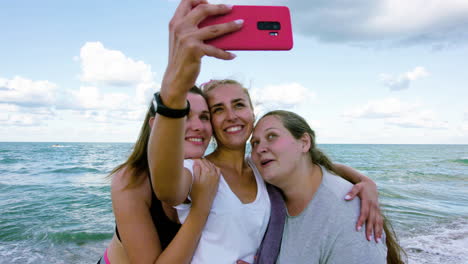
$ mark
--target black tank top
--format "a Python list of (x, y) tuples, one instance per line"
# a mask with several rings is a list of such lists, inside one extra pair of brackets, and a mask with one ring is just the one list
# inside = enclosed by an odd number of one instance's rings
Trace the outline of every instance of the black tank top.
[[(157, 199), (155, 195), (153, 190), (150, 176), (148, 176), (149, 178), (151, 189), (151, 203), (150, 212), (152, 217), (153, 223), (158, 233), (159, 238), (161, 243), (162, 251), (166, 248), (175, 236), (182, 224), (175, 223), (170, 220), (166, 215), (163, 209), (161, 201)], [(119, 240), (121, 241), (117, 226), (116, 224), (116, 234)]]

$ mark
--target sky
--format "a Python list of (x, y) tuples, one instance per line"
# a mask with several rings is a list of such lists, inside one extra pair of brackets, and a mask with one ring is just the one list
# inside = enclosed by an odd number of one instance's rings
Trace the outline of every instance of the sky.
[[(217, 0), (210, 3), (257, 5), (287, 5), (290, 9), (293, 24), (294, 44), (292, 51), (235, 51), (237, 58), (231, 62), (204, 57), (197, 85), (212, 79), (232, 78), (239, 81), (250, 90), (258, 118), (268, 110), (287, 109), (302, 115), (316, 132), (318, 143), (375, 144), (468, 144), (468, 1), (464, 0), (288, 0)], [(12, 1), (0, 1), (0, 142), (135, 142), (153, 93), (158, 91), (167, 64), (168, 46), (168, 24), (179, 1), (170, 0), (112, 1), (107, 0), (91, 1), (16, 0)]]

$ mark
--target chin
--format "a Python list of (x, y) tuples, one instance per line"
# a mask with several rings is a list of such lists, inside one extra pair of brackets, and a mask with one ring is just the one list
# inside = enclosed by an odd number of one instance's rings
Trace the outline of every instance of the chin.
[(200, 149), (190, 148), (192, 149), (187, 149), (185, 154), (185, 158), (189, 158), (196, 159), (203, 157), (205, 151), (201, 147)]
[(269, 174), (271, 173), (264, 172), (261, 170), (259, 170), (260, 173), (265, 182), (269, 183), (270, 184), (275, 185), (274, 183), (276, 178), (275, 175)]

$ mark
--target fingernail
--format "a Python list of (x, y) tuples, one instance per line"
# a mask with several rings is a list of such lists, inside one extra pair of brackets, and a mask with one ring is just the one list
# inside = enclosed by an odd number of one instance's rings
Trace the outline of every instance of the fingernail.
[(381, 238), (378, 238), (377, 241), (377, 243), (381, 243)]
[(230, 53), (231, 58), (233, 59), (237, 57), (238, 56), (232, 53)]
[(232, 9), (233, 5), (231, 4), (225, 4), (226, 7), (230, 9)]
[(347, 200), (351, 199), (351, 196), (350, 195), (346, 195), (345, 198), (345, 200)]
[(372, 236), (370, 236), (372, 235), (368, 236), (368, 241), (371, 241), (372, 240)]
[(234, 21), (234, 23), (239, 25), (244, 23), (244, 20), (242, 19), (238, 19)]
[(358, 226), (357, 229), (359, 232), (361, 230), (362, 226)]

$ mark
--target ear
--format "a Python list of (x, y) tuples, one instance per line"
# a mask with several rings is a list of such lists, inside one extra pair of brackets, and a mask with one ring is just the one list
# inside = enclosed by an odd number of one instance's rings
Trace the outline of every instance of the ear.
[(152, 128), (154, 123), (155, 117), (150, 117), (149, 121), (149, 125), (152, 130)]
[(302, 146), (302, 150), (304, 153), (309, 151), (311, 147), (311, 138), (309, 134), (308, 133), (304, 133), (301, 137), (300, 139)]

